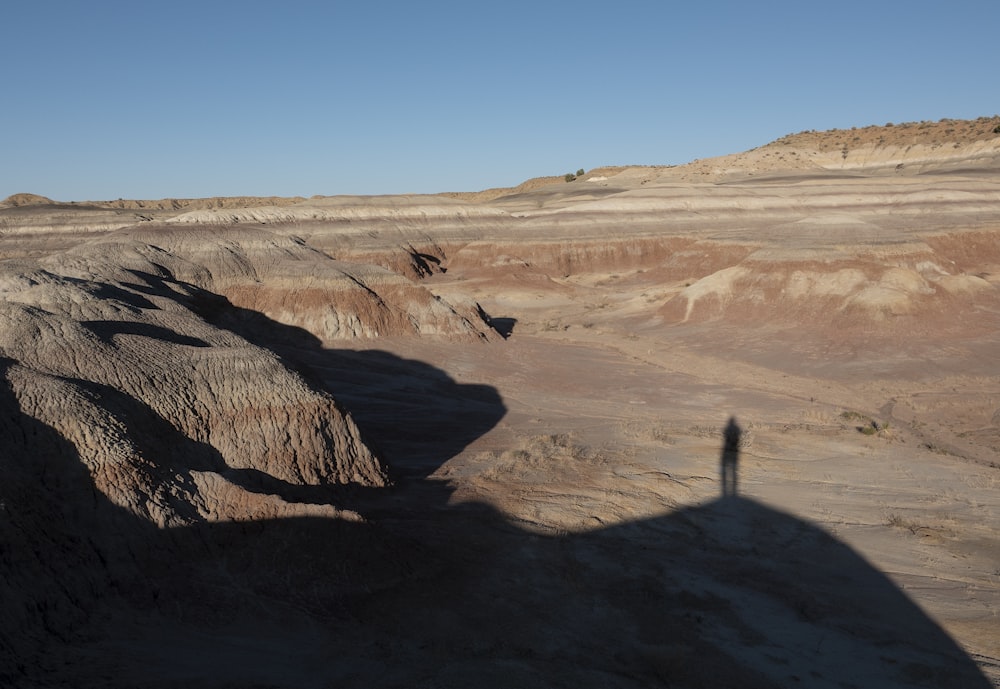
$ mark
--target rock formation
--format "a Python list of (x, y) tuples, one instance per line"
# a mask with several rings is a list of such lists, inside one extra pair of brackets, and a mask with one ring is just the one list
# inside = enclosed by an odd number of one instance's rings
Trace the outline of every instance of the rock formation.
[[(135, 524), (168, 529), (215, 521), (242, 521), (312, 514), (357, 521), (357, 515), (321, 503), (298, 504), (295, 487), (386, 486), (386, 467), (364, 443), (355, 424), (328, 394), (292, 370), (272, 351), (237, 334), (241, 311), (223, 298), (176, 277), (207, 275), (207, 271), (148, 244), (117, 238), (30, 260), (9, 260), (0, 265), (0, 348), (3, 358), (2, 488), (6, 622), (3, 633), (4, 668), (15, 657), (22, 665), (40, 662), (36, 654), (45, 637), (68, 635), (108, 584), (107, 575), (138, 577), (146, 564), (127, 563), (121, 573), (112, 566), (146, 538)], [(283, 328), (258, 317), (253, 326)], [(307, 343), (312, 337), (301, 331), (293, 335)]]

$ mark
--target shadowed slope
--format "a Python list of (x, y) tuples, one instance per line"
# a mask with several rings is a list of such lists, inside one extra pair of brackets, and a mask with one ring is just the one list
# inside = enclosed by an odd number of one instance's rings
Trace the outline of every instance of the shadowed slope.
[[(5, 480), (4, 508), (21, 519), (4, 536), (17, 553), (36, 552), (36, 560), (9, 581), (3, 605), (17, 616), (19, 637), (5, 637), (4, 673), (14, 681), (82, 687), (401, 686), (757, 687), (989, 687), (975, 665), (949, 637), (890, 581), (844, 544), (808, 523), (752, 500), (734, 496), (655, 518), (584, 533), (558, 534), (529, 530), (481, 504), (451, 504), (448, 486), (435, 480), (406, 481), (402, 490), (373, 492), (364, 501), (373, 523), (323, 516), (199, 523), (163, 530), (112, 505), (92, 484), (73, 447), (23, 413), (9, 392), (3, 393), (6, 476), (23, 476), (29, 456), (58, 468), (61, 487), (17, 478)], [(421, 444), (418, 427), (438, 415), (437, 433), (447, 432), (456, 399), (480, 399), (456, 425), (474, 419), (481, 434), (504, 413), (483, 386), (464, 386), (423, 363), (361, 354), (353, 360), (360, 378), (396, 377), (397, 389), (423, 387), (424, 395), (396, 396), (391, 389), (376, 390), (367, 404), (359, 394), (352, 401), (356, 413), (377, 425), (394, 416), (401, 440), (394, 443), (394, 455), (414, 478), (427, 470), (427, 458), (447, 449), (433, 433)], [(42, 606), (37, 614), (17, 605), (26, 599)], [(426, 410), (413, 415), (412, 399), (423, 400)], [(41, 647), (28, 654), (23, 644), (32, 637)]]

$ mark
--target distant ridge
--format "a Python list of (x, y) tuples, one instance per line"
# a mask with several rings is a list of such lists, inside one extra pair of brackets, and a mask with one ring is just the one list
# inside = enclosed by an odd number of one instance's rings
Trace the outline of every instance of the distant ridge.
[(51, 204), (55, 202), (46, 197), (29, 193), (16, 193), (6, 198), (0, 203), (0, 207), (16, 207), (32, 205)]
[[(573, 181), (577, 182), (592, 180), (596, 177), (611, 177), (626, 172), (641, 173), (651, 181), (667, 175), (671, 179), (691, 181), (710, 181), (735, 174), (753, 175), (764, 172), (810, 168), (858, 168), (894, 164), (919, 156), (922, 162), (929, 157), (953, 158), (967, 152), (980, 154), (994, 140), (1000, 153), (1000, 114), (967, 120), (945, 118), (937, 121), (893, 123), (821, 131), (807, 130), (787, 135), (747, 151), (706, 159), (697, 159), (681, 165), (622, 165), (593, 168)], [(147, 200), (118, 199), (114, 200), (59, 202), (37, 194), (16, 193), (0, 202), (0, 208), (48, 204), (83, 205), (99, 208), (131, 210), (190, 210), (244, 208), (264, 206), (288, 206), (307, 201), (306, 197), (245, 196)], [(473, 203), (486, 203), (504, 196), (529, 192), (547, 186), (567, 183), (564, 174), (530, 178), (513, 187), (498, 187), (475, 191), (449, 191), (425, 195), (446, 197)], [(326, 198), (319, 194), (311, 199)], [(908, 155), (916, 148), (916, 154)]]
[(988, 140), (1000, 137), (1000, 114), (990, 117), (981, 117), (975, 120), (942, 119), (936, 122), (927, 121), (865, 126), (823, 131), (809, 130), (784, 136), (765, 146), (793, 146), (813, 148), (820, 151), (833, 151), (873, 144), (886, 146), (962, 144)]
[[(436, 195), (477, 203), (485, 203), (504, 196), (529, 192), (546, 186), (567, 183), (564, 175), (557, 176), (546, 176), (531, 178), (514, 187), (500, 187), (472, 192), (442, 192)], [(573, 181), (584, 181), (599, 176), (612, 176), (627, 170), (639, 168), (664, 169), (673, 166), (640, 166), (605, 166), (593, 169), (578, 177)]]
[(39, 195), (27, 193), (17, 193), (0, 202), (0, 207), (12, 207), (47, 204), (59, 205), (86, 206), (97, 208), (132, 210), (197, 210), (219, 208), (242, 208), (262, 206), (286, 206), (304, 201), (306, 197), (279, 197), (275, 196), (259, 197), (248, 196), (183, 199), (168, 198), (156, 200), (140, 200), (120, 199), (105, 201), (82, 201), (60, 202)]
[[(642, 172), (654, 179), (664, 173), (685, 178), (695, 175), (711, 175), (707, 168), (717, 161), (735, 162), (737, 168), (745, 165), (755, 171), (815, 167), (818, 163), (809, 155), (784, 155), (785, 150), (808, 151), (839, 154), (841, 160), (850, 160), (852, 151), (865, 150), (867, 159), (874, 163), (880, 156), (870, 156), (871, 149), (897, 149), (921, 145), (933, 151), (951, 146), (954, 150), (976, 143), (1000, 139), (1000, 114), (973, 120), (943, 119), (935, 122), (929, 121), (884, 124), (822, 131), (808, 130), (784, 136), (776, 140), (742, 153), (736, 153), (716, 158), (695, 160), (682, 165), (631, 165), (605, 166), (592, 169), (574, 181), (585, 181), (600, 177), (611, 177), (627, 171)], [(567, 184), (563, 175), (531, 178), (514, 187), (493, 188), (475, 192), (446, 192), (441, 195), (472, 202), (487, 202), (502, 196), (528, 192), (548, 185)], [(762, 160), (770, 156), (775, 160)]]

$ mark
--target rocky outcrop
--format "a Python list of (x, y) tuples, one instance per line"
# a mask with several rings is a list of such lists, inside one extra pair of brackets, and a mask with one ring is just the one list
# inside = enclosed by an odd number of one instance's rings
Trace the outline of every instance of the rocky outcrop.
[[(265, 315), (276, 322), (305, 329), (325, 343), (361, 338), (408, 335), (432, 335), (465, 340), (491, 339), (496, 337), (473, 304), (450, 304), (404, 275), (376, 265), (334, 259), (299, 239), (259, 228), (162, 226), (135, 228), (119, 233), (122, 239), (153, 243), (186, 262), (176, 269), (184, 279), (229, 299), (235, 306)], [(420, 255), (412, 248), (411, 262)], [(434, 260), (428, 253), (425, 263)], [(387, 253), (393, 256), (393, 246)]]
[(0, 237), (4, 238), (0, 246), (0, 258), (39, 257), (66, 250), (88, 240), (100, 237), (112, 231), (144, 221), (136, 212), (111, 210), (58, 204), (39, 203), (28, 205), (0, 208)]
[(0, 202), (0, 208), (45, 204), (53, 204), (52, 200), (46, 197), (40, 195), (29, 193), (17, 193), (9, 196)]
[(661, 307), (659, 314), (666, 322), (679, 324), (721, 320), (736, 325), (763, 324), (774, 326), (806, 327), (810, 333), (837, 340), (863, 333), (869, 337), (892, 338), (907, 335), (943, 333), (973, 335), (988, 326), (975, 317), (976, 305), (995, 298), (996, 288), (979, 276), (946, 272), (934, 259), (919, 255), (900, 258), (892, 267), (880, 262), (846, 258), (832, 261), (777, 261), (762, 252), (690, 283)]
[[(267, 343), (266, 331), (283, 328), (257, 314), (258, 333), (236, 327), (247, 317), (224, 298), (177, 278), (181, 274), (209, 281), (208, 271), (156, 247), (120, 238), (35, 260), (0, 262), (0, 458), (0, 574), (6, 583), (0, 596), (5, 622), (0, 633), (0, 681), (12, 687), (45, 673), (52, 644), (68, 643), (102, 606), (122, 595), (141, 597), (137, 604), (151, 605), (142, 582), (193, 546), (173, 544), (160, 530), (180, 535), (200, 524), (314, 517), (356, 524), (358, 515), (339, 506), (345, 489), (385, 487), (388, 483), (387, 468), (365, 443), (355, 423), (328, 393), (288, 367), (278, 354), (237, 334), (244, 331)], [(212, 552), (218, 546), (195, 541), (197, 552)], [(298, 330), (299, 346), (316, 340)]]
[(196, 473), (215, 473), (239, 485), (243, 476), (263, 474), (287, 485), (386, 485), (385, 469), (363, 443), (356, 427), (331, 397), (288, 369), (276, 354), (206, 320), (219, 320), (235, 307), (189, 283), (179, 281), (165, 264), (186, 265), (168, 253), (140, 244), (99, 245), (68, 254), (51, 256), (38, 266), (7, 264), (0, 280), (0, 354), (17, 364), (7, 379), (25, 414), (50, 426), (73, 447), (93, 477), (94, 485), (116, 505), (161, 526), (208, 518), (221, 509), (200, 498)]

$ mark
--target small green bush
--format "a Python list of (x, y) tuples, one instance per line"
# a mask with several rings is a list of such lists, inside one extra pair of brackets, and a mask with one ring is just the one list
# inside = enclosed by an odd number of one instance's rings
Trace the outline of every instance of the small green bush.
[(564, 178), (565, 182), (571, 182), (575, 180), (576, 176), (572, 173), (565, 173)]

